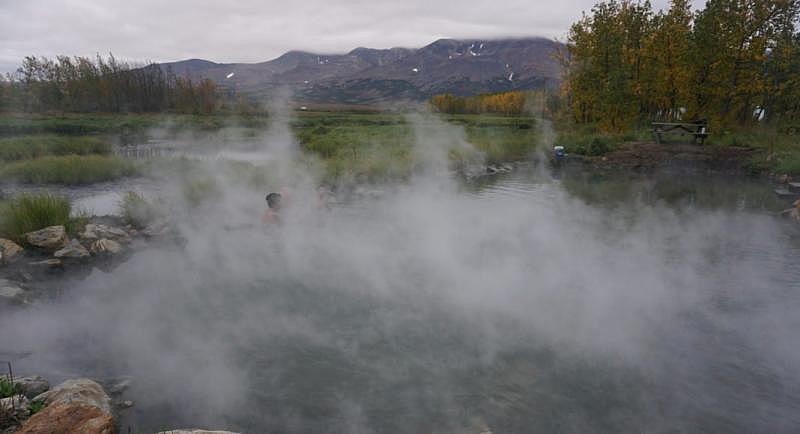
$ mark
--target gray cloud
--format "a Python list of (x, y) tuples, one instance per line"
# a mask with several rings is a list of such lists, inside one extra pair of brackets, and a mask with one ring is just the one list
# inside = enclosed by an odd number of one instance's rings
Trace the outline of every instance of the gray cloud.
[[(382, 48), (394, 46), (419, 47), (442, 37), (484, 38), (506, 36), (543, 36), (563, 39), (570, 24), (593, 5), (593, 0), (566, 0), (555, 2), (516, 0), (493, 2), (470, 0), (455, 3), (441, 0), (362, 0), (328, 1), (324, 0), (274, 1), (232, 0), (228, 1), (190, 0), (161, 1), (151, 0), (65, 0), (61, 1), (39, 0), (17, 1), (3, 0), (0, 4), (0, 28), (4, 29), (0, 48), (0, 71), (13, 71), (25, 55), (90, 55), (112, 52), (119, 57), (135, 61), (169, 61), (190, 58), (203, 58), (221, 62), (254, 62), (268, 60), (292, 49), (312, 50), (319, 52), (344, 52), (359, 46)], [(655, 8), (665, 7), (667, 0), (655, 0)]]

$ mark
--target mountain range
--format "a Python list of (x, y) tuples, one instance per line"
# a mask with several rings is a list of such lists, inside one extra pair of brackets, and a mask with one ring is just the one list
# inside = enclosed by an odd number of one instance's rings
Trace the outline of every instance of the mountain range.
[(424, 100), (435, 94), (450, 93), (462, 96), (503, 91), (539, 89), (558, 85), (560, 67), (555, 55), (562, 45), (555, 41), (543, 38), (521, 38), (517, 39), (470, 40), (441, 39), (419, 49), (401, 48), (377, 49), (359, 47), (345, 54), (319, 54), (301, 51), (290, 51), (272, 60), (256, 63), (217, 63), (200, 59), (194, 59), (160, 64), (165, 70), (170, 69), (177, 75), (195, 79), (208, 78), (214, 80), (221, 88), (233, 89), (249, 95), (264, 95), (283, 87), (290, 88), (296, 100), (317, 103), (363, 104), (402, 100), (411, 101)]

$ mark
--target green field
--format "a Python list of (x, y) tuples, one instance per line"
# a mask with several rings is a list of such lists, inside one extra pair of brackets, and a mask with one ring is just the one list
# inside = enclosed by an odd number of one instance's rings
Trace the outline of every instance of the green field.
[[(294, 113), (288, 122), (301, 150), (298, 165), (313, 166), (321, 181), (334, 182), (345, 180), (379, 181), (406, 177), (415, 167), (414, 147), (422, 140), (447, 149), (454, 166), (477, 150), (487, 163), (507, 162), (527, 159), (539, 149), (546, 149), (551, 144), (565, 145), (570, 154), (599, 156), (611, 151), (621, 143), (653, 140), (646, 125), (625, 134), (603, 134), (593, 125), (569, 125), (557, 122), (550, 128), (551, 123), (530, 117), (489, 115), (428, 115), (388, 112), (303, 111)], [(193, 137), (200, 141), (209, 137), (232, 141), (257, 137), (267, 131), (270, 121), (267, 116), (115, 114), (76, 114), (54, 115), (4, 114), (0, 117), (0, 180), (37, 184), (85, 184), (148, 173), (148, 169), (110, 155), (115, 143), (146, 138), (154, 131), (166, 137)], [(750, 166), (754, 172), (800, 175), (800, 146), (797, 136), (788, 131), (777, 131), (766, 128), (751, 128), (743, 131), (714, 131), (708, 141), (708, 146), (721, 147), (735, 146), (753, 149)], [(238, 167), (234, 172), (248, 182), (257, 183), (269, 177), (255, 169)], [(458, 143), (470, 143), (465, 148)]]
[[(255, 137), (267, 131), (270, 121), (267, 116), (133, 115), (68, 114), (64, 115), (0, 115), (0, 160), (5, 162), (0, 171), (0, 176), (5, 180), (38, 184), (84, 184), (134, 175), (138, 169), (134, 165), (108, 155), (112, 149), (112, 143), (123, 142), (131, 137), (146, 138), (154, 130), (167, 137), (216, 135), (221, 140), (235, 140)], [(536, 120), (528, 117), (462, 115), (436, 116), (432, 119), (399, 113), (298, 112), (290, 119), (290, 126), (301, 150), (300, 164), (311, 164), (319, 169), (324, 180), (332, 182), (343, 179), (385, 180), (405, 177), (414, 167), (413, 150), (418, 141), (428, 139), (416, 133), (416, 123), (435, 122), (446, 131), (438, 146), (449, 148), (460, 141), (468, 142), (490, 162), (527, 159), (541, 143)], [(466, 151), (462, 148), (448, 150), (454, 163), (458, 162)]]

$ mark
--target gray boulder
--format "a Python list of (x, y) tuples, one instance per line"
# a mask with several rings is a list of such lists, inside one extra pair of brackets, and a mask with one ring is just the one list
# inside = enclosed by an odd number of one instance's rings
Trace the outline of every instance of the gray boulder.
[(49, 390), (50, 386), (48, 381), (40, 376), (36, 375), (34, 376), (20, 377), (14, 379), (14, 385), (22, 394), (28, 398), (33, 398)]
[(130, 241), (130, 235), (123, 229), (111, 226), (99, 224), (87, 224), (83, 232), (79, 235), (81, 239), (89, 241), (101, 239), (107, 239), (122, 243), (126, 243)]
[(17, 434), (41, 434), (46, 433), (79, 434), (112, 434), (116, 432), (110, 399), (101, 386), (92, 380), (84, 378), (66, 381), (53, 389), (35, 397), (32, 401), (44, 403), (44, 408), (27, 420), (17, 432)]
[(54, 388), (35, 397), (31, 400), (38, 402), (42, 402), (46, 405), (50, 405), (55, 403), (88, 405), (99, 409), (106, 414), (111, 414), (111, 400), (102, 387), (96, 382), (90, 379), (85, 378), (66, 380)]
[(50, 251), (55, 251), (63, 248), (67, 244), (68, 240), (65, 228), (62, 224), (58, 226), (52, 226), (25, 234), (26, 240), (30, 245)]
[(166, 237), (171, 235), (175, 235), (173, 228), (169, 221), (164, 220), (160, 220), (152, 223), (143, 229), (140, 234), (147, 238), (157, 238)]
[(0, 413), (11, 414), (19, 419), (27, 418), (30, 401), (24, 395), (17, 395), (1, 399), (0, 400)]
[(117, 380), (117, 381), (105, 384), (105, 388), (109, 395), (120, 395), (123, 393), (131, 386), (132, 381), (129, 377), (125, 377)]
[(54, 258), (71, 258), (75, 259), (80, 258), (84, 258), (90, 256), (89, 251), (84, 247), (76, 240), (73, 240), (65, 246), (54, 253)]
[(127, 409), (132, 407), (136, 404), (133, 401), (129, 400), (125, 400), (117, 403), (116, 402), (116, 407), (120, 409)]

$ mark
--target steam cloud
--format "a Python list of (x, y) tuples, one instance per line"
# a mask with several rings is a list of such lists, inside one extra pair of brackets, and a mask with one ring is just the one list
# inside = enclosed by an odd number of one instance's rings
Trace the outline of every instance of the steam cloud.
[(109, 273), (96, 270), (87, 280), (67, 282), (61, 300), (0, 318), (0, 347), (34, 352), (18, 369), (64, 376), (131, 374), (136, 405), (124, 422), (144, 430), (192, 425), (262, 432), (586, 432), (714, 431), (788, 431), (799, 425), (800, 351), (796, 345), (798, 276), (797, 243), (771, 217), (746, 211), (727, 213), (632, 201), (616, 207), (593, 206), (569, 195), (555, 182), (540, 183), (531, 191), (468, 193), (446, 173), (447, 150), (455, 146), (469, 149), (462, 130), (424, 117), (413, 118), (422, 170), (408, 183), (384, 188), (383, 197), (353, 201), (327, 212), (315, 209), (314, 173), (297, 174), (297, 166), (290, 163), (295, 147), (284, 113), (265, 139), (265, 151), (280, 160), (280, 180), (292, 188), (282, 227), (262, 227), (256, 223), (264, 209), (263, 190), (244, 187), (211, 162), (204, 174), (215, 179), (222, 194), (199, 209), (185, 206), (177, 187), (163, 189), (187, 244), (183, 247), (153, 245)]

